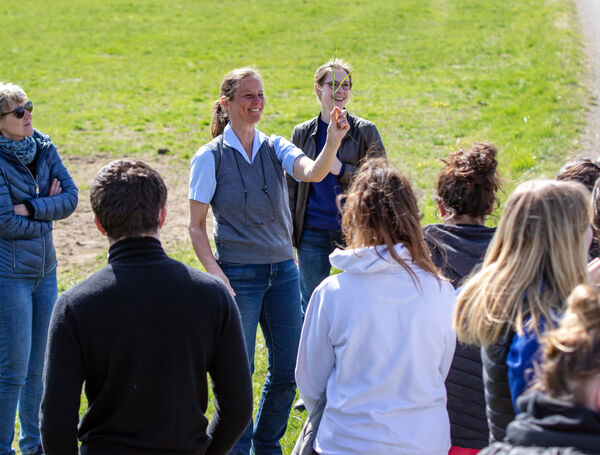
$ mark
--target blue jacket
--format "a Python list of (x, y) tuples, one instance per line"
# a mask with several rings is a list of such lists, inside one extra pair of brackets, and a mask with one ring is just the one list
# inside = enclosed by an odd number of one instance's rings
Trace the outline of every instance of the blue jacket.
[[(13, 154), (0, 153), (0, 276), (11, 278), (40, 278), (53, 271), (57, 264), (55, 251), (52, 239), (52, 221), (68, 217), (76, 209), (78, 198), (78, 190), (49, 137), (35, 130), (33, 137), (37, 144), (36, 167), (36, 176), (32, 175), (28, 168)], [(30, 217), (15, 215), (13, 206), (28, 201), (34, 212)], [(48, 195), (51, 182), (55, 177), (60, 181), (63, 193), (53, 196)]]

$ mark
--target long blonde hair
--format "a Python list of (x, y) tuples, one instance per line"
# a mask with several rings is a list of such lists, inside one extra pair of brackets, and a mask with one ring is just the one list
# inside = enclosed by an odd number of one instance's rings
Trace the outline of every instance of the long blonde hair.
[(465, 284), (459, 295), (454, 318), (459, 340), (465, 343), (487, 346), (495, 343), (501, 335), (511, 329), (522, 335), (525, 319), (530, 318), (530, 327), (537, 331), (543, 320), (550, 321), (555, 317), (552, 310), (561, 310), (571, 290), (577, 285), (587, 281), (586, 261), (587, 249), (584, 233), (589, 228), (591, 220), (590, 193), (580, 183), (543, 180), (524, 182), (518, 186), (508, 199), (497, 229), (486, 254), (481, 268)]
[(600, 294), (596, 288), (586, 285), (579, 285), (573, 291), (567, 300), (567, 309), (559, 327), (547, 333), (543, 339), (543, 359), (538, 381), (538, 386), (545, 390), (548, 395), (580, 405), (585, 405), (584, 386), (586, 381), (600, 374)]

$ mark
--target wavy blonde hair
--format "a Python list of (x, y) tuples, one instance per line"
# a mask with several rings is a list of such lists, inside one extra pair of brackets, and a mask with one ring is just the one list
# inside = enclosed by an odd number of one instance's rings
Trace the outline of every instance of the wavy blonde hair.
[(502, 334), (511, 329), (522, 335), (525, 320), (530, 317), (530, 328), (537, 331), (543, 320), (549, 321), (556, 318), (551, 310), (561, 310), (571, 290), (577, 285), (587, 281), (586, 261), (587, 247), (584, 234), (589, 227), (592, 217), (589, 191), (580, 183), (545, 180), (524, 182), (516, 188), (507, 201), (496, 232), (485, 256), (481, 269), (469, 278), (459, 294), (454, 319), (459, 340), (465, 343), (486, 346), (494, 344)]
[(600, 374), (600, 295), (597, 288), (586, 285), (579, 285), (573, 291), (567, 300), (567, 309), (559, 327), (555, 330), (548, 332), (543, 338), (543, 359), (538, 381), (538, 385), (552, 397), (572, 402), (581, 405), (585, 405), (585, 383), (589, 380)]
[[(383, 245), (386, 252), (407, 271), (416, 287), (420, 290), (420, 283), (417, 276), (409, 264), (398, 255), (394, 247), (395, 244), (402, 243), (410, 253), (413, 263), (440, 280), (439, 271), (432, 261), (420, 227), (420, 218), (417, 202), (408, 179), (397, 170), (390, 166), (386, 158), (368, 158), (362, 165), (346, 194), (338, 196), (338, 206), (342, 211), (342, 229), (348, 248), (356, 248)], [(344, 199), (344, 208), (339, 207)]]

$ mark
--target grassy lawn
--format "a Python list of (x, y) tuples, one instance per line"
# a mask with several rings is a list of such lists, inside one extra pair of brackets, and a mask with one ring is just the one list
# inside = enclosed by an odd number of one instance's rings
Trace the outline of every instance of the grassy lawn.
[[(109, 153), (116, 157), (154, 154), (161, 148), (185, 164), (198, 147), (209, 140), (210, 103), (217, 98), (220, 79), (230, 69), (251, 64), (262, 72), (268, 100), (260, 130), (289, 137), (294, 125), (317, 114), (318, 107), (311, 84), (315, 67), (332, 57), (337, 44), (339, 56), (355, 65), (353, 99), (348, 110), (377, 123), (392, 160), (413, 179), (427, 223), (435, 220), (432, 196), (441, 157), (475, 140), (492, 140), (501, 151), (499, 159), (507, 193), (519, 182), (541, 176), (552, 177), (565, 158), (580, 152), (577, 141), (584, 122), (586, 90), (581, 81), (585, 75), (574, 6), (570, 0), (358, 0), (347, 5), (300, 0), (271, 2), (256, 0), (211, 2), (203, 0), (84, 0), (24, 1), (4, 0), (0, 5), (0, 40), (4, 44), (5, 62), (1, 79), (21, 84), (35, 102), (36, 127), (51, 136), (65, 158)], [(283, 451), (289, 454), (304, 417), (293, 412)], [(256, 402), (264, 375), (266, 358), (264, 343), (257, 353)], [(171, 252), (176, 257), (199, 268), (188, 241)], [(59, 279), (73, 283), (85, 277), (77, 270), (61, 270)]]

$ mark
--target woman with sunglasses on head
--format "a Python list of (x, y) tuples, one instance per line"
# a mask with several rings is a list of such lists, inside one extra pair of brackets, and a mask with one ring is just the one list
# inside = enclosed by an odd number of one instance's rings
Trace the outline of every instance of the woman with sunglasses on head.
[[(208, 272), (220, 278), (234, 295), (240, 313), (250, 365), (252, 372), (257, 327), (260, 323), (268, 351), (268, 373), (256, 414), (254, 425), (250, 425), (231, 453), (236, 454), (281, 454), (280, 438), (284, 435), (295, 391), (294, 368), (301, 327), (300, 299), (297, 268), (294, 263), (287, 189), (284, 171), (302, 181), (321, 181), (330, 170), (342, 138), (349, 128), (345, 113), (338, 106), (332, 109), (324, 152), (314, 161), (303, 154), (301, 150), (283, 138), (275, 135), (269, 137), (256, 129), (256, 124), (260, 121), (265, 103), (262, 80), (258, 72), (250, 68), (240, 68), (227, 74), (221, 84), (220, 97), (213, 105), (211, 132), (214, 139), (195, 154), (191, 161), (189, 233), (197, 256)], [(211, 249), (206, 229), (207, 212), (210, 204), (215, 218), (214, 235), (216, 247), (216, 259)]]
[[(314, 289), (330, 272), (329, 254), (338, 246), (343, 245), (343, 241), (340, 224), (341, 217), (336, 204), (336, 196), (347, 189), (361, 161), (369, 154), (385, 155), (383, 143), (375, 124), (359, 117), (348, 115), (349, 130), (343, 139), (329, 173), (321, 182), (300, 182), (288, 176), (288, 187), (293, 224), (293, 241), (296, 248), (299, 269), (303, 314)], [(290, 141), (305, 152), (307, 156), (313, 159), (321, 153), (325, 140), (330, 119), (330, 113), (334, 106), (344, 110), (351, 97), (351, 92), (353, 83), (351, 66), (340, 59), (334, 59), (318, 67), (314, 76), (314, 87), (317, 99), (322, 107), (318, 116), (295, 127)]]
[(381, 157), (364, 162), (345, 196), (341, 226), (347, 242), (347, 249), (336, 249), (330, 256), (332, 265), (344, 272), (326, 278), (315, 290), (308, 305), (301, 337), (296, 370), (297, 385), (307, 409), (313, 419), (317, 404), (325, 398), (325, 405), (313, 446), (318, 454), (447, 455), (450, 445), (450, 431), (444, 382), (452, 360), (455, 344), (455, 335), (451, 321), (455, 300), (454, 288), (441, 275), (431, 259), (420, 228), (418, 206), (409, 181)]
[(8, 83), (0, 83), (0, 454), (15, 454), (11, 447), (14, 435), (15, 416), (18, 407), (21, 431), (19, 442), (21, 453), (25, 455), (42, 453), (38, 424), (38, 415), (42, 392), (42, 372), (48, 325), (53, 306), (57, 296), (56, 268), (57, 264), (52, 238), (52, 221), (68, 217), (77, 207), (78, 191), (50, 138), (33, 128), (32, 117), (33, 105), (21, 87)]

